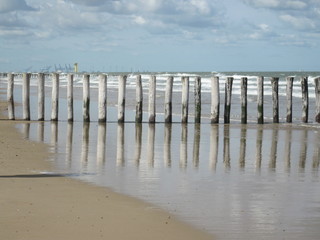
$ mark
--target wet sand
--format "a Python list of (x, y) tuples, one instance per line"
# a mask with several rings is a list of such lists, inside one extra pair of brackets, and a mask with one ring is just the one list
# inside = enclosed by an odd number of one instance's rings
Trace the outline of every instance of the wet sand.
[[(47, 145), (26, 140), (18, 132), (15, 127), (15, 123), (5, 120), (0, 121), (0, 186), (1, 190), (0, 201), (1, 214), (0, 221), (0, 239), (24, 239), (28, 240), (45, 239), (127, 239), (212, 239), (213, 236), (192, 227), (178, 220), (173, 216), (156, 207), (130, 197), (115, 193), (105, 188), (95, 186), (66, 177), (63, 173), (55, 174), (46, 174), (46, 172), (54, 171), (48, 159), (53, 156), (49, 154)], [(5, 104), (1, 104), (2, 111)]]

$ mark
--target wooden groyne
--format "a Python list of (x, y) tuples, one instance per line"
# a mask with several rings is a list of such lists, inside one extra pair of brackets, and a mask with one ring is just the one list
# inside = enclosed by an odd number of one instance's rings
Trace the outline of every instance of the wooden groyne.
[[(211, 123), (219, 123), (222, 119), (225, 124), (230, 123), (232, 107), (231, 103), (234, 77), (227, 77), (225, 81), (224, 104), (224, 112), (223, 117), (220, 113), (220, 93), (219, 84), (221, 80), (216, 76), (211, 77), (211, 106), (209, 115)], [(43, 122), (45, 114), (45, 73), (32, 74), (28, 73), (23, 73), (18, 75), (22, 78), (22, 120), (30, 120), (30, 107), (34, 108), (36, 106), (30, 106), (30, 78), (37, 78), (38, 103), (38, 120)], [(98, 76), (98, 122), (107, 122), (107, 85), (108, 77), (105, 73)], [(59, 121), (59, 101), (60, 77), (59, 73), (51, 73), (52, 86), (51, 87), (51, 121)], [(148, 117), (147, 122), (152, 123), (156, 123), (156, 105), (157, 87), (157, 77), (150, 74), (148, 92)], [(117, 121), (121, 123), (125, 122), (127, 75), (120, 75), (118, 78), (118, 110)], [(181, 123), (188, 123), (189, 117), (190, 77), (184, 76), (181, 79), (182, 92), (181, 95)], [(7, 89), (8, 119), (15, 120), (14, 90), (15, 80), (18, 74), (9, 73), (1, 74), (2, 79), (7, 79)], [(164, 123), (172, 123), (172, 110), (173, 88), (174, 76), (167, 77), (164, 98)], [(301, 93), (301, 122), (305, 123), (309, 122), (309, 89), (307, 77), (300, 77)], [(265, 119), (264, 112), (264, 87), (267, 80), (262, 76), (257, 77), (257, 92), (256, 101), (257, 107), (257, 124), (263, 124)], [(83, 122), (90, 122), (90, 82), (91, 74), (82, 74), (83, 104)], [(247, 123), (248, 113), (248, 98), (247, 94), (248, 80), (246, 77), (242, 77), (240, 81), (241, 94), (240, 97), (240, 119), (232, 119), (240, 121), (243, 125)], [(271, 77), (270, 81), (272, 92), (272, 123), (279, 123), (279, 77)], [(201, 87), (201, 77), (194, 77), (194, 123), (200, 123), (202, 118)], [(136, 89), (135, 108), (136, 112), (135, 121), (139, 123), (143, 122), (143, 93), (141, 75), (136, 75)], [(74, 74), (70, 73), (67, 76), (67, 118), (69, 122), (74, 122), (73, 95)], [(292, 103), (293, 85), (294, 77), (286, 77), (286, 117), (285, 122), (292, 123)], [(314, 121), (320, 124), (320, 77), (314, 79), (315, 87), (315, 112)]]

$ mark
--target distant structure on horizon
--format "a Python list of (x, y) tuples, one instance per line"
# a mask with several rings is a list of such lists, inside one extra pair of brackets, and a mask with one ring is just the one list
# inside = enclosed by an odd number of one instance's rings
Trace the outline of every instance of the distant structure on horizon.
[(73, 70), (73, 69), (70, 64), (67, 65), (66, 63), (64, 67), (59, 64), (59, 66), (55, 65), (54, 65), (56, 73), (57, 72), (72, 72)]
[[(65, 73), (78, 72), (78, 63), (74, 63), (74, 64), (72, 68), (71, 64), (64, 64), (64, 66), (60, 64), (54, 64), (54, 66), (47, 66), (40, 68), (40, 72), (49, 72), (50, 70), (50, 69), (54, 68), (54, 71), (58, 73)], [(32, 67), (29, 67), (29, 68), (25, 70), (25, 72), (29, 72), (30, 71)]]
[(74, 72), (77, 73), (78, 71), (78, 63), (74, 63)]

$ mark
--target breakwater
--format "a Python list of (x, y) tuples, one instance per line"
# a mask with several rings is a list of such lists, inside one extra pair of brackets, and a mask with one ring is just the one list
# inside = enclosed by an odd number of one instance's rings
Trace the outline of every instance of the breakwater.
[[(16, 78), (22, 79), (22, 120), (30, 120), (30, 107), (34, 108), (38, 107), (38, 115), (37, 120), (44, 120), (45, 104), (45, 82), (50, 80), (51, 86), (51, 121), (59, 121), (59, 93), (61, 77), (62, 75), (58, 73), (52, 73), (48, 74), (40, 73), (33, 74), (29, 73), (5, 73), (1, 75), (2, 81), (7, 81), (8, 118), (12, 121), (16, 119), (15, 115), (14, 96), (13, 92)], [(173, 89), (174, 82), (180, 81), (181, 85), (181, 122), (185, 123), (189, 122), (189, 118), (192, 114), (195, 123), (200, 123), (203, 115), (202, 108), (202, 79), (198, 76), (181, 76), (178, 80), (172, 76), (166, 76), (165, 85), (163, 106), (164, 112), (164, 122), (168, 123), (172, 122), (172, 99), (174, 94)], [(157, 80), (157, 75), (150, 75), (147, 85), (148, 107), (147, 105), (148, 118), (143, 120), (143, 95), (141, 75), (135, 75), (136, 99), (128, 99), (126, 95), (127, 81), (127, 75), (118, 75), (116, 85), (118, 92), (117, 106), (118, 110), (117, 115), (117, 121), (120, 123), (126, 121), (125, 117), (126, 103), (131, 102), (135, 102), (135, 107), (136, 111), (135, 122), (141, 122), (146, 121), (152, 123), (156, 122)], [(302, 77), (296, 78), (289, 76), (286, 79), (285, 107), (284, 111), (286, 112), (285, 122), (292, 123), (292, 110), (293, 82), (299, 82), (301, 94), (301, 109), (300, 116), (301, 122), (305, 123), (313, 121), (320, 122), (320, 97), (319, 76), (313, 79), (315, 85), (309, 86), (307, 77)], [(232, 105), (232, 92), (240, 90), (233, 87), (234, 77), (228, 77), (222, 80), (217, 76), (210, 77), (210, 91), (211, 95), (210, 110), (209, 117), (211, 123), (230, 123), (231, 113), (234, 108)], [(98, 122), (107, 122), (107, 90), (108, 74), (82, 74), (76, 76), (81, 78), (82, 88), (83, 105), (82, 118), (84, 122), (90, 122), (90, 82), (93, 77), (97, 83), (98, 91)], [(256, 78), (256, 97), (256, 122), (263, 125), (265, 117), (264, 110), (265, 106), (264, 95), (264, 89), (266, 84), (271, 85), (272, 93), (272, 101), (268, 104), (272, 105), (272, 123), (279, 123), (279, 77), (270, 77), (266, 78), (262, 76)], [(239, 115), (237, 120), (244, 124), (247, 124), (248, 104), (248, 77), (241, 77), (239, 87), (241, 92), (240, 96)], [(74, 118), (73, 101), (73, 92), (74, 78), (75, 74), (62, 74), (67, 82), (67, 105), (68, 121), (72, 122)], [(38, 106), (30, 106), (30, 78), (37, 80), (38, 96)], [(315, 103), (314, 116), (309, 117), (309, 94), (312, 90), (315, 95)], [(190, 92), (194, 93), (194, 111), (191, 115), (189, 112), (190, 100)], [(224, 81), (224, 91), (221, 95), (221, 81)], [(194, 89), (190, 90), (190, 83), (191, 79), (193, 83)], [(220, 112), (221, 105), (224, 109), (224, 113)]]

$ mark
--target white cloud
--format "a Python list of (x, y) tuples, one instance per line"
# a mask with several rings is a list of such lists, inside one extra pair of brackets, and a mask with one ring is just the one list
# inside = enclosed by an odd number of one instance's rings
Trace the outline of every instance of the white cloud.
[(0, 13), (3, 13), (15, 11), (27, 11), (36, 10), (27, 4), (25, 1), (26, 0), (1, 0), (0, 3)]
[(146, 24), (147, 21), (142, 17), (140, 16), (135, 16), (134, 18), (134, 22), (140, 25), (142, 25)]
[(242, 0), (246, 3), (253, 6), (253, 7), (270, 8), (274, 8), (279, 6), (279, 0)]
[(107, 2), (110, 2), (110, 0), (70, 0), (73, 2), (77, 4), (88, 6), (99, 6), (103, 5)]
[(263, 24), (259, 24), (254, 27), (255, 28), (253, 32), (248, 35), (250, 39), (259, 40), (264, 40), (268, 39), (269, 40), (270, 38), (274, 38), (276, 35), (271, 29), (269, 25), (264, 23)]
[(29, 34), (21, 29), (14, 29), (12, 30), (0, 29), (0, 36), (4, 36), (9, 37), (7, 36), (15, 37), (19, 37), (28, 36)]
[(158, 10), (161, 6), (162, 5), (162, 1), (160, 0), (140, 0), (138, 1), (137, 2), (137, 6), (141, 7), (145, 10), (144, 11), (150, 12), (154, 12)]
[(307, 4), (305, 1), (297, 0), (243, 0), (243, 2), (247, 3), (247, 4), (257, 8), (266, 8), (283, 10), (284, 9), (290, 9), (297, 10), (307, 8)]
[(295, 9), (303, 9), (307, 7), (307, 4), (305, 2), (301, 1), (287, 1), (286, 5), (290, 8)]
[(303, 17), (296, 17), (289, 15), (283, 15), (279, 17), (281, 18), (280, 19), (284, 20), (283, 21), (288, 23), (295, 27), (295, 28), (303, 30), (311, 29), (315, 29), (316, 28), (316, 24), (313, 20)]

